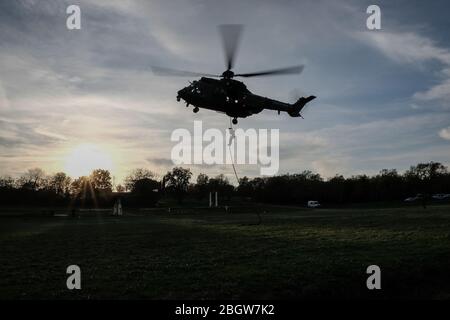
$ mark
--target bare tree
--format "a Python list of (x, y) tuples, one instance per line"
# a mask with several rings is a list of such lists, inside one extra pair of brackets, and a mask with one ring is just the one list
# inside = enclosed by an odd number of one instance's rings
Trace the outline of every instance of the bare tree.
[(32, 168), (34, 169), (29, 169), (26, 173), (19, 178), (19, 187), (34, 190), (38, 190), (44, 187), (45, 183), (45, 180), (46, 176), (44, 171), (40, 168)]

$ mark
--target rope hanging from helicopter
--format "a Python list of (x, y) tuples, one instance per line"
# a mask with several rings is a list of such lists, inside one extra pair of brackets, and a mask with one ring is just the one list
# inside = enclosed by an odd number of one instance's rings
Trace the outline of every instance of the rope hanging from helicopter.
[(234, 153), (232, 153), (232, 151), (231, 147), (232, 143), (235, 138), (235, 133), (234, 131), (232, 122), (231, 117), (229, 118), (230, 122), (230, 128), (229, 126), (230, 136), (229, 142), (228, 144), (229, 152), (231, 159), (233, 170), (237, 181), (238, 187), (240, 182), (239, 179), (235, 166), (234, 159)]
[[(234, 159), (234, 155), (232, 152), (231, 146), (234, 139), (236, 138), (235, 133), (232, 122), (231, 117), (230, 116), (230, 125), (229, 129), (230, 133), (230, 138), (228, 144), (229, 151), (232, 162), (232, 164), (233, 170), (239, 187), (240, 182), (235, 166)], [(262, 219), (261, 215), (260, 210), (258, 207), (255, 213), (256, 213), (258, 220), (256, 223), (252, 223), (242, 224), (242, 226), (257, 226), (261, 224), (262, 223)]]

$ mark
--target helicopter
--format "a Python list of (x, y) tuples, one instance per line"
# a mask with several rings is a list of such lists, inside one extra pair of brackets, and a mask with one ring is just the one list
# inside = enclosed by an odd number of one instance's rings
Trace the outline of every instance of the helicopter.
[(245, 118), (259, 113), (265, 109), (288, 113), (292, 117), (302, 117), (301, 112), (307, 103), (316, 98), (316, 96), (301, 97), (293, 104), (282, 102), (255, 94), (249, 91), (244, 83), (233, 78), (238, 77), (242, 77), (246, 78), (272, 75), (299, 74), (305, 69), (303, 65), (281, 68), (249, 73), (235, 73), (232, 71), (235, 59), (236, 52), (242, 30), (242, 25), (220, 25), (219, 29), (222, 39), (226, 61), (226, 69), (221, 75), (178, 70), (153, 66), (152, 69), (155, 74), (162, 75), (176, 76), (201, 77), (200, 79), (190, 82), (190, 85), (178, 91), (177, 96), (177, 101), (185, 100), (186, 107), (193, 106), (193, 112), (196, 113), (202, 108), (224, 113), (231, 118), (234, 125), (238, 123), (238, 118)]

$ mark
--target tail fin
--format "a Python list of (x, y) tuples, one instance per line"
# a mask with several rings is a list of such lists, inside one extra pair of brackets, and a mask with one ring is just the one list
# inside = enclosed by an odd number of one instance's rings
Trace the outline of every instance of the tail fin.
[(292, 117), (297, 117), (301, 116), (300, 113), (306, 104), (316, 98), (316, 96), (310, 96), (308, 97), (301, 97), (301, 98), (297, 100), (298, 101), (291, 106), (293, 106), (293, 110), (288, 112), (288, 114)]

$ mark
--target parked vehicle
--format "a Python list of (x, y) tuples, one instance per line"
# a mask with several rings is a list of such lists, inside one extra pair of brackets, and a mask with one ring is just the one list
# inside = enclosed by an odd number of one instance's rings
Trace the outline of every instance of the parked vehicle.
[(417, 195), (413, 197), (409, 197), (405, 199), (404, 198), (404, 202), (413, 202), (418, 201), (423, 199), (425, 197), (421, 194), (417, 194)]
[(311, 201), (313, 200), (307, 202), (308, 209), (309, 208), (317, 208), (321, 206), (321, 204), (317, 201)]
[(443, 200), (448, 199), (450, 198), (450, 194), (436, 194), (431, 197), (435, 200)]

